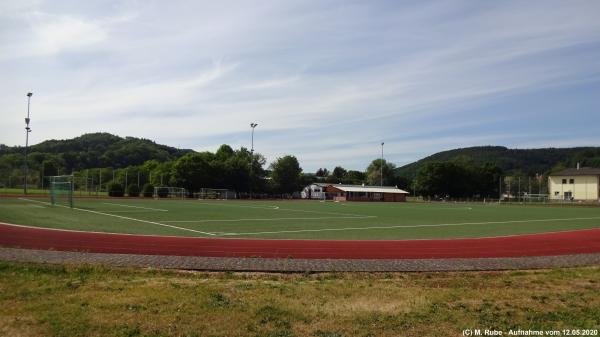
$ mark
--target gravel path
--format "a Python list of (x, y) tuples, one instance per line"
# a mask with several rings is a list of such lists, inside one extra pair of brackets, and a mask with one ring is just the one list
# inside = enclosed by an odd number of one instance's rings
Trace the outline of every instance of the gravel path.
[(94, 264), (116, 266), (146, 267), (172, 269), (227, 271), (295, 272), (318, 272), (341, 271), (370, 272), (405, 271), (453, 271), (530, 269), (600, 265), (600, 254), (586, 254), (536, 257), (449, 259), (310, 259), (242, 258), (177, 256), (94, 253), (7, 248), (0, 247), (0, 260), (11, 261), (48, 263), (57, 264)]

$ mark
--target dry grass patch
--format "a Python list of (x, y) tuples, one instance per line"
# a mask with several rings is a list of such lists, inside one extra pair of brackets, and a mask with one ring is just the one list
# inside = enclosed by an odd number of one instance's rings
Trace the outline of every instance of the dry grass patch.
[(179, 272), (161, 270), (9, 263), (0, 262), (0, 335), (55, 336), (315, 336), (319, 337), (362, 336), (460, 336), (462, 329), (472, 327), (504, 329), (517, 327), (526, 328), (600, 328), (600, 267), (531, 271), (444, 273), (344, 273), (298, 274)]

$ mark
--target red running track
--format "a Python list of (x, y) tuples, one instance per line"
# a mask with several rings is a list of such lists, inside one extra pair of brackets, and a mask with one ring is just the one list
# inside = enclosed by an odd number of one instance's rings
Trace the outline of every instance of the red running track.
[(593, 253), (600, 253), (600, 228), (596, 229), (488, 238), (433, 240), (389, 240), (367, 241), (311, 240), (272, 240), (172, 237), (117, 234), (46, 229), (0, 223), (0, 246), (63, 251), (80, 251), (100, 253), (220, 257), (302, 258), (307, 259), (417, 259), (514, 257), (563, 255)]

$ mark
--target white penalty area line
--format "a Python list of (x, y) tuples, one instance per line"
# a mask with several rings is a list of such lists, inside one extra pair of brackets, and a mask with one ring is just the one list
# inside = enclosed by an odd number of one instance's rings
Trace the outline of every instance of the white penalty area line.
[(387, 226), (352, 227), (338, 228), (309, 229), (299, 230), (272, 231), (237, 233), (222, 233), (217, 235), (226, 236), (249, 235), (276, 234), (294, 233), (315, 232), (338, 231), (372, 230), (373, 229), (387, 229), (410, 228), (433, 227), (465, 226), (470, 225), (501, 224), (536, 222), (561, 221), (594, 220), (600, 219), (600, 217), (585, 217), (581, 218), (565, 218), (543, 219), (521, 220), (502, 221), (480, 222), (456, 223), (435, 224), (421, 225), (409, 225)]
[(163, 209), (152, 208), (146, 207), (136, 206), (121, 204), (104, 202), (103, 204), (108, 205), (118, 206), (123, 207), (133, 208), (140, 209), (148, 210), (157, 211), (167, 212), (169, 210)]
[[(79, 208), (74, 207), (70, 209), (81, 211), (102, 215), (114, 217), (122, 219), (134, 221), (172, 228), (206, 235), (214, 236), (215, 234), (207, 232), (200, 231), (187, 228), (180, 227), (157, 222), (139, 219), (128, 217), (112, 214), (96, 211)], [(30, 199), (23, 198), (19, 198), (19, 199), (27, 201), (51, 205), (51, 203)], [(66, 206), (62, 205), (55, 205), (65, 208), (71, 208)]]
[(291, 220), (310, 220), (333, 219), (359, 219), (374, 218), (377, 216), (331, 216), (329, 217), (293, 217), (271, 218), (256, 218), (234, 219), (211, 219), (191, 220), (169, 221), (162, 221), (169, 223), (194, 223), (217, 222), (231, 222), (254, 221), (268, 221)]

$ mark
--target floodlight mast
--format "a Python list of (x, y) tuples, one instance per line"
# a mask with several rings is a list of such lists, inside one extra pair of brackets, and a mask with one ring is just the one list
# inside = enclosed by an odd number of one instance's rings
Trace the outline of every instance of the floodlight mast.
[(382, 142), (381, 145), (381, 154), (380, 171), (380, 186), (383, 187), (383, 154), (383, 150), (384, 142)]
[(29, 127), (30, 119), (30, 100), (33, 93), (28, 91), (27, 95), (28, 99), (27, 108), (27, 117), (25, 118), (26, 128), (25, 127), (26, 133), (25, 155), (25, 167), (24, 188), (24, 194), (28, 193), (27, 189), (28, 189), (27, 183), (28, 173), (28, 138), (30, 131), (31, 133), (31, 128)]
[(252, 130), (251, 133), (251, 149), (250, 168), (250, 177), (249, 192), (249, 196), (251, 200), (252, 198), (252, 194), (253, 174), (253, 169), (254, 155), (253, 157), (254, 147), (253, 141), (254, 135), (254, 130), (257, 125), (258, 127), (258, 124), (253, 122), (250, 125)]

